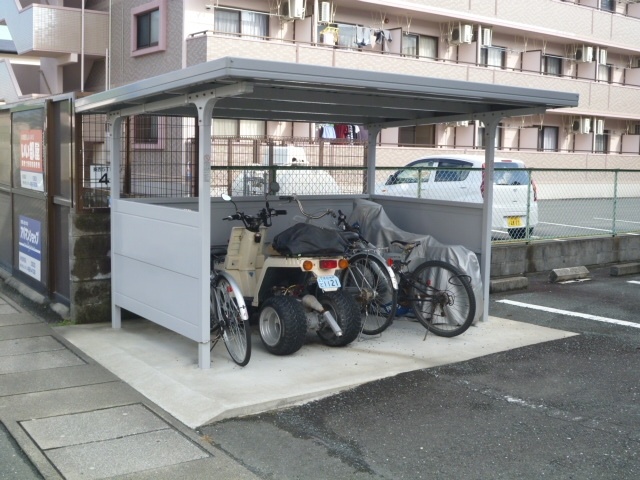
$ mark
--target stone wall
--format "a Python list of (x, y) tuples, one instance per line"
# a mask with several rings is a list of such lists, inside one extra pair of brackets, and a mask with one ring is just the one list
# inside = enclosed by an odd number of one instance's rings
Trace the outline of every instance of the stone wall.
[(70, 321), (80, 324), (85, 323), (107, 322), (111, 320), (111, 305), (110, 286), (111, 274), (110, 251), (110, 213), (71, 213), (70, 218), (70, 298)]

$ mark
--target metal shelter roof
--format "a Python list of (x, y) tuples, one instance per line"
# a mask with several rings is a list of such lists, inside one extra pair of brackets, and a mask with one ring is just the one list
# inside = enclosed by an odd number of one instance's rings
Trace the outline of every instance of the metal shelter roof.
[[(134, 114), (144, 112), (154, 112), (166, 114), (193, 115), (192, 100), (201, 95), (223, 96), (216, 104), (214, 116), (224, 118), (376, 125), (382, 128), (475, 119), (533, 114), (556, 108), (577, 106), (579, 94), (571, 93), (380, 72), (230, 57), (225, 57), (77, 99), (75, 106), (77, 112)], [(232, 86), (233, 92), (229, 97), (224, 92)]]

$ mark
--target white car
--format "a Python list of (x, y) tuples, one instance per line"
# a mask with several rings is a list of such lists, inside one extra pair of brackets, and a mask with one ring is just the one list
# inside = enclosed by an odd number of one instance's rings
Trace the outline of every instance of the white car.
[[(422, 158), (414, 161), (389, 176), (385, 183), (376, 185), (375, 194), (475, 203), (482, 203), (484, 192), (484, 157), (471, 155), (437, 155)], [(530, 236), (538, 222), (538, 209), (536, 185), (522, 161), (499, 158), (494, 159), (494, 179), (492, 221), (492, 230), (507, 230), (511, 238), (525, 238), (528, 226)]]
[[(322, 195), (343, 194), (342, 190), (332, 175), (325, 170), (305, 169), (289, 169), (285, 167), (304, 167), (309, 165), (306, 159), (306, 153), (302, 147), (290, 146), (273, 146), (271, 152), (273, 165), (277, 167), (276, 172), (276, 180), (280, 186), (279, 195)], [(265, 170), (247, 170), (239, 173), (233, 180), (231, 191), (231, 196), (247, 196), (264, 195), (269, 181), (269, 172)], [(269, 165), (269, 152), (265, 150), (262, 160), (262, 165)]]

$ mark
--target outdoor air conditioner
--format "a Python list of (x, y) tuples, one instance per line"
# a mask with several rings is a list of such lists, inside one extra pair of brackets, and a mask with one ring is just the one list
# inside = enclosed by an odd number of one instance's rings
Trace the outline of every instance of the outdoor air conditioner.
[(575, 133), (585, 134), (590, 132), (591, 128), (591, 118), (579, 118), (573, 121), (572, 131)]
[(332, 6), (331, 2), (323, 1), (320, 6), (319, 19), (318, 21), (322, 23), (333, 23), (333, 15)]
[(576, 49), (575, 58), (576, 62), (593, 62), (593, 47), (589, 46), (581, 46)]
[(604, 134), (604, 119), (597, 119), (595, 122), (595, 127), (596, 125), (595, 132), (597, 135), (601, 135)]
[(281, 7), (281, 16), (288, 19), (305, 19), (305, 0), (283, 0)]
[(492, 46), (492, 29), (483, 27), (481, 29), (481, 45), (485, 47), (489, 47)]
[(449, 37), (449, 43), (452, 45), (459, 45), (465, 43), (471, 43), (473, 36), (473, 29), (472, 25), (466, 24), (459, 24), (451, 30)]
[(606, 65), (607, 61), (607, 50), (602, 48), (600, 49), (599, 50), (598, 59), (598, 63), (604, 65)]

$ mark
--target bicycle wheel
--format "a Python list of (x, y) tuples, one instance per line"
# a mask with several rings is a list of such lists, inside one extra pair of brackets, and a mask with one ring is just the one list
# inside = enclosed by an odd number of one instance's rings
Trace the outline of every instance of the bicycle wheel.
[(218, 275), (211, 281), (210, 308), (211, 331), (219, 330), (218, 334), (222, 337), (227, 350), (233, 361), (240, 366), (244, 366), (249, 362), (251, 354), (250, 328), (248, 320), (242, 320), (241, 309), (245, 305), (240, 305), (232, 291), (232, 287), (228, 280), (222, 275)]
[(469, 277), (457, 268), (446, 262), (433, 260), (424, 262), (409, 274), (408, 279), (410, 283), (409, 293), (411, 306), (419, 322), (434, 334), (445, 337), (451, 337), (459, 335), (465, 332), (471, 324), (475, 315), (476, 304), (474, 294), (470, 284)]
[(343, 290), (352, 295), (359, 305), (362, 318), (362, 333), (370, 335), (381, 333), (391, 324), (396, 312), (397, 302), (397, 290), (393, 287), (393, 283), (385, 264), (379, 259), (365, 253), (353, 255), (349, 260), (349, 267), (343, 272), (341, 281)]

